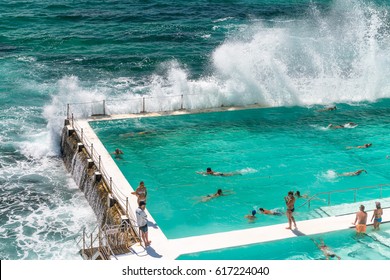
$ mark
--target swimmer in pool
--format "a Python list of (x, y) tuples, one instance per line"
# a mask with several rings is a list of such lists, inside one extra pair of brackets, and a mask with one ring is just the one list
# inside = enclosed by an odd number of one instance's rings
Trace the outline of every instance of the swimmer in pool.
[(209, 195), (205, 196), (202, 198), (202, 202), (205, 202), (210, 200), (221, 196), (225, 196), (229, 195), (233, 193), (232, 191), (228, 190), (224, 192), (223, 193), (222, 189), (218, 189), (216, 193), (214, 194)]
[(352, 172), (347, 172), (339, 174), (336, 175), (342, 177), (351, 176), (357, 176), (361, 174), (363, 172), (365, 172), (367, 175), (367, 171), (363, 169), (360, 170), (359, 170)]
[(124, 153), (123, 151), (118, 148), (116, 148), (114, 152), (112, 154), (116, 155), (115, 156), (115, 158), (120, 159), (121, 159), (121, 157)]
[(263, 214), (269, 215), (273, 215), (282, 216), (280, 215), (284, 214), (279, 211), (268, 210), (263, 208), (259, 208), (259, 211)]
[(307, 199), (308, 197), (308, 195), (307, 194), (301, 195), (300, 191), (296, 191), (294, 195), (296, 198), (300, 198)]
[(335, 256), (338, 260), (342, 259), (337, 255), (326, 245), (322, 239), (320, 239), (320, 242), (316, 242), (315, 240), (311, 238), (311, 239), (318, 248), (322, 251), (328, 261), (330, 257), (331, 258), (335, 258)]
[(196, 172), (199, 174), (215, 176), (229, 176), (238, 175), (242, 175), (241, 173), (237, 172), (233, 172), (227, 173), (217, 172), (213, 171), (209, 166), (206, 170), (206, 172)]
[(352, 147), (350, 146), (346, 148), (348, 149), (354, 149), (352, 148), (363, 149), (368, 148), (372, 146), (372, 143), (368, 143), (363, 145)]
[(251, 214), (245, 215), (244, 218), (248, 219), (249, 222), (254, 222), (257, 217), (255, 216), (257, 212), (255, 211), (257, 210), (253, 210), (252, 209)]
[(125, 154), (123, 152), (123, 151), (118, 148), (117, 147), (113, 153), (115, 155)]

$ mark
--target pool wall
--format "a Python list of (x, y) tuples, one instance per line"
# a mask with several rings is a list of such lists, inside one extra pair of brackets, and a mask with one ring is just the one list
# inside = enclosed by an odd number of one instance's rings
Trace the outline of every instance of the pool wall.
[(94, 212), (97, 218), (97, 221), (100, 226), (107, 222), (114, 223), (118, 218), (118, 213), (117, 213), (109, 208), (107, 203), (109, 194), (105, 189), (104, 184), (95, 164), (94, 164), (74, 130), (71, 126), (65, 126), (62, 131), (61, 144), (61, 150), (65, 167), (72, 176), (75, 182), (79, 187), (81, 191), (83, 191), (86, 198)]

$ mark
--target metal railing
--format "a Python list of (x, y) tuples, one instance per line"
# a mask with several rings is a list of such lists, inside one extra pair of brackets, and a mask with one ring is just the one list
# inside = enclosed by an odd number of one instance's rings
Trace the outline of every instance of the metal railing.
[(109, 174), (105, 168), (103, 163), (101, 159), (101, 155), (95, 150), (92, 142), (86, 137), (85, 137), (83, 128), (79, 125), (77, 121), (72, 114), (71, 125), (74, 130), (78, 136), (81, 142), (84, 146), (89, 156), (93, 161), (96, 167), (97, 171), (101, 173), (103, 179), (106, 183), (108, 187), (110, 192), (116, 200), (126, 207), (122, 209), (129, 220), (136, 226), (135, 220), (135, 216), (129, 204), (129, 197), (125, 194), (121, 192), (114, 182), (112, 178)]
[(320, 196), (321, 197), (326, 196), (326, 201), (328, 206), (331, 205), (331, 200), (332, 194), (339, 193), (348, 192), (352, 192), (353, 194), (353, 203), (357, 202), (357, 195), (358, 191), (370, 189), (379, 189), (380, 193), (379, 198), (383, 198), (383, 188), (390, 188), (390, 184), (380, 184), (380, 185), (351, 188), (340, 190), (335, 190), (326, 192), (322, 192), (314, 194), (314, 195), (309, 198), (301, 205), (298, 208), (302, 207), (307, 204), (309, 209), (310, 208), (312, 200), (318, 200)]
[(259, 103), (255, 102), (240, 105), (236, 104), (223, 97), (216, 98), (216, 96), (201, 94), (180, 94), (178, 95), (168, 95), (160, 96), (140, 95), (133, 98), (125, 99), (114, 99), (100, 100), (88, 102), (72, 103), (68, 103), (66, 107), (66, 114), (68, 119), (70, 119), (72, 112), (79, 117), (86, 117), (99, 115), (122, 114), (134, 114), (152, 112), (167, 112), (188, 109), (207, 109), (224, 107), (229, 106), (244, 106), (246, 107), (255, 105), (260, 107)]
[[(81, 254), (85, 257), (89, 255), (92, 259), (94, 253), (99, 252), (103, 256), (107, 258), (111, 256), (117, 259), (115, 252), (115, 246), (123, 246), (127, 247), (129, 243), (129, 237), (125, 234), (129, 234), (129, 230), (131, 230), (131, 225), (126, 221), (122, 221), (121, 225), (108, 225), (106, 224), (102, 227), (95, 227), (90, 234), (86, 233), (85, 226), (82, 230), (82, 234), (77, 240), (75, 237), (76, 244), (80, 250)], [(141, 240), (137, 237), (134, 241), (138, 242)], [(119, 238), (118, 235), (123, 235)]]

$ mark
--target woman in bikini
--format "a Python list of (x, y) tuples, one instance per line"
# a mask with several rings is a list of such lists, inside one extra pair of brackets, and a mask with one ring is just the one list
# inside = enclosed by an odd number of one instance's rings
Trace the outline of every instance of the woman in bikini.
[(381, 207), (381, 206), (380, 202), (375, 202), (376, 206), (376, 208), (373, 213), (373, 215), (371, 219), (371, 223), (374, 219), (374, 221), (373, 225), (375, 230), (379, 230), (379, 226), (382, 220), (383, 210)]
[(139, 206), (140, 201), (142, 201), (146, 202), (147, 192), (146, 188), (143, 181), (141, 181), (139, 185), (135, 191), (131, 193), (137, 196), (137, 202)]

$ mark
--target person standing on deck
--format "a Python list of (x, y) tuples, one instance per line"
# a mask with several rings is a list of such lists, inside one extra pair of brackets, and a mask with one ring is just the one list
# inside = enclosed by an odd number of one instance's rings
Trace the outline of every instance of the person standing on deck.
[(285, 197), (285, 201), (287, 208), (286, 214), (288, 219), (289, 225), (286, 229), (291, 229), (292, 223), (293, 223), (295, 228), (297, 228), (296, 224), (295, 219), (293, 216), (294, 209), (295, 199), (293, 191), (289, 191), (288, 194), (289, 195)]
[(139, 234), (144, 242), (145, 246), (145, 247), (150, 245), (151, 243), (152, 242), (148, 240), (148, 227), (147, 222), (148, 224), (147, 216), (145, 212), (146, 205), (145, 201), (141, 201), (139, 204), (139, 206), (136, 210), (136, 216), (137, 222), (139, 229)]
[(137, 196), (137, 202), (138, 204), (142, 201), (146, 202), (147, 192), (146, 188), (143, 181), (142, 180), (139, 184), (139, 186), (137, 188), (132, 194)]
[(354, 223), (353, 223), (356, 227), (356, 232), (359, 233), (365, 233), (366, 231), (367, 216), (367, 212), (364, 211), (365, 209), (364, 205), (360, 205), (359, 210), (356, 214), (356, 217)]
[(381, 207), (381, 203), (379, 202), (375, 202), (376, 206), (376, 208), (373, 213), (371, 220), (371, 223), (374, 219), (374, 221), (373, 225), (375, 230), (379, 230), (379, 226), (382, 221), (383, 209)]

